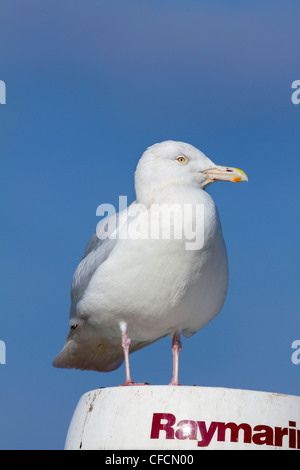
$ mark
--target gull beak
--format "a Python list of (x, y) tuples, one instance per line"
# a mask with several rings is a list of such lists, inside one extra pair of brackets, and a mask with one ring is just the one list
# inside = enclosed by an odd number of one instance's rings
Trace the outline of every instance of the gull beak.
[(240, 169), (223, 166), (216, 165), (215, 167), (204, 171), (202, 173), (208, 176), (209, 182), (208, 180), (208, 184), (213, 182), (216, 181), (228, 181), (236, 183), (237, 182), (248, 181), (248, 178), (244, 171), (240, 170)]

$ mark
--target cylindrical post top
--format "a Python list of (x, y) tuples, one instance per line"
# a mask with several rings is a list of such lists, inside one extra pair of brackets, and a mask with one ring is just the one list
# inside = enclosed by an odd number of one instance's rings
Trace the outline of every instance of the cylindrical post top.
[(300, 449), (300, 397), (280, 394), (223, 388), (188, 386), (134, 386), (130, 387), (116, 387), (99, 389), (88, 392), (81, 397), (71, 421), (64, 449), (99, 449), (110, 450), (141, 449), (159, 450), (243, 449)]

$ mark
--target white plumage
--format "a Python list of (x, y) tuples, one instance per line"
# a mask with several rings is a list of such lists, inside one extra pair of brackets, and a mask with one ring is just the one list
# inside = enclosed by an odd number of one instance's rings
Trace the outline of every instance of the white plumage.
[[(220, 312), (226, 296), (228, 281), (228, 267), (227, 256), (217, 209), (210, 195), (205, 192), (205, 187), (214, 181), (221, 180), (238, 182), (247, 180), (245, 173), (240, 170), (216, 165), (195, 147), (182, 142), (166, 141), (149, 147), (139, 161), (135, 175), (136, 201), (124, 212), (116, 216), (118, 232), (115, 238), (100, 239), (94, 234), (74, 275), (71, 292), (70, 332), (63, 349), (53, 362), (56, 367), (110, 371), (119, 367), (125, 356), (126, 376), (125, 385), (134, 384), (130, 376), (128, 353), (139, 349), (169, 334), (173, 336), (172, 344), (174, 360), (172, 384), (178, 384), (178, 359), (181, 348), (180, 334), (189, 337), (203, 327)], [(187, 245), (185, 226), (193, 227), (193, 232), (201, 241), (201, 246)], [(151, 226), (158, 221), (160, 229), (171, 233), (169, 238), (151, 237)], [(176, 221), (181, 221), (183, 213), (184, 219), (181, 237), (174, 237)], [(201, 218), (197, 218), (196, 207), (205, 208)], [(145, 235), (137, 238), (136, 233)], [(186, 213), (185, 207), (192, 209)]]

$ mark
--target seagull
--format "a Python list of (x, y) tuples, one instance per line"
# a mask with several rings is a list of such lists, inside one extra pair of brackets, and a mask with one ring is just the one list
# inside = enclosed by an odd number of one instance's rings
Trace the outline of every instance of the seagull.
[[(240, 169), (217, 165), (199, 150), (188, 143), (168, 140), (148, 147), (139, 160), (135, 173), (135, 184), (136, 200), (127, 207), (103, 220), (90, 240), (74, 275), (71, 288), (70, 330), (63, 348), (53, 362), (54, 367), (108, 372), (117, 369), (125, 361), (125, 386), (140, 385), (132, 380), (128, 355), (168, 335), (172, 336), (173, 371), (170, 385), (179, 385), (179, 356), (182, 348), (181, 335), (188, 338), (206, 325), (221, 311), (226, 297), (228, 285), (228, 259), (217, 208), (212, 198), (204, 189), (215, 181), (248, 182), (247, 175)], [(198, 243), (191, 242), (191, 232), (198, 239)], [(180, 230), (175, 230), (176, 223)]]

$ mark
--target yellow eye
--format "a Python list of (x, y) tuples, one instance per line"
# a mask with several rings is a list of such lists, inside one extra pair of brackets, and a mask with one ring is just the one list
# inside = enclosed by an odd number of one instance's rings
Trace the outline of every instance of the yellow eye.
[(183, 163), (187, 160), (183, 157), (181, 156), (177, 158), (177, 160), (179, 163)]

